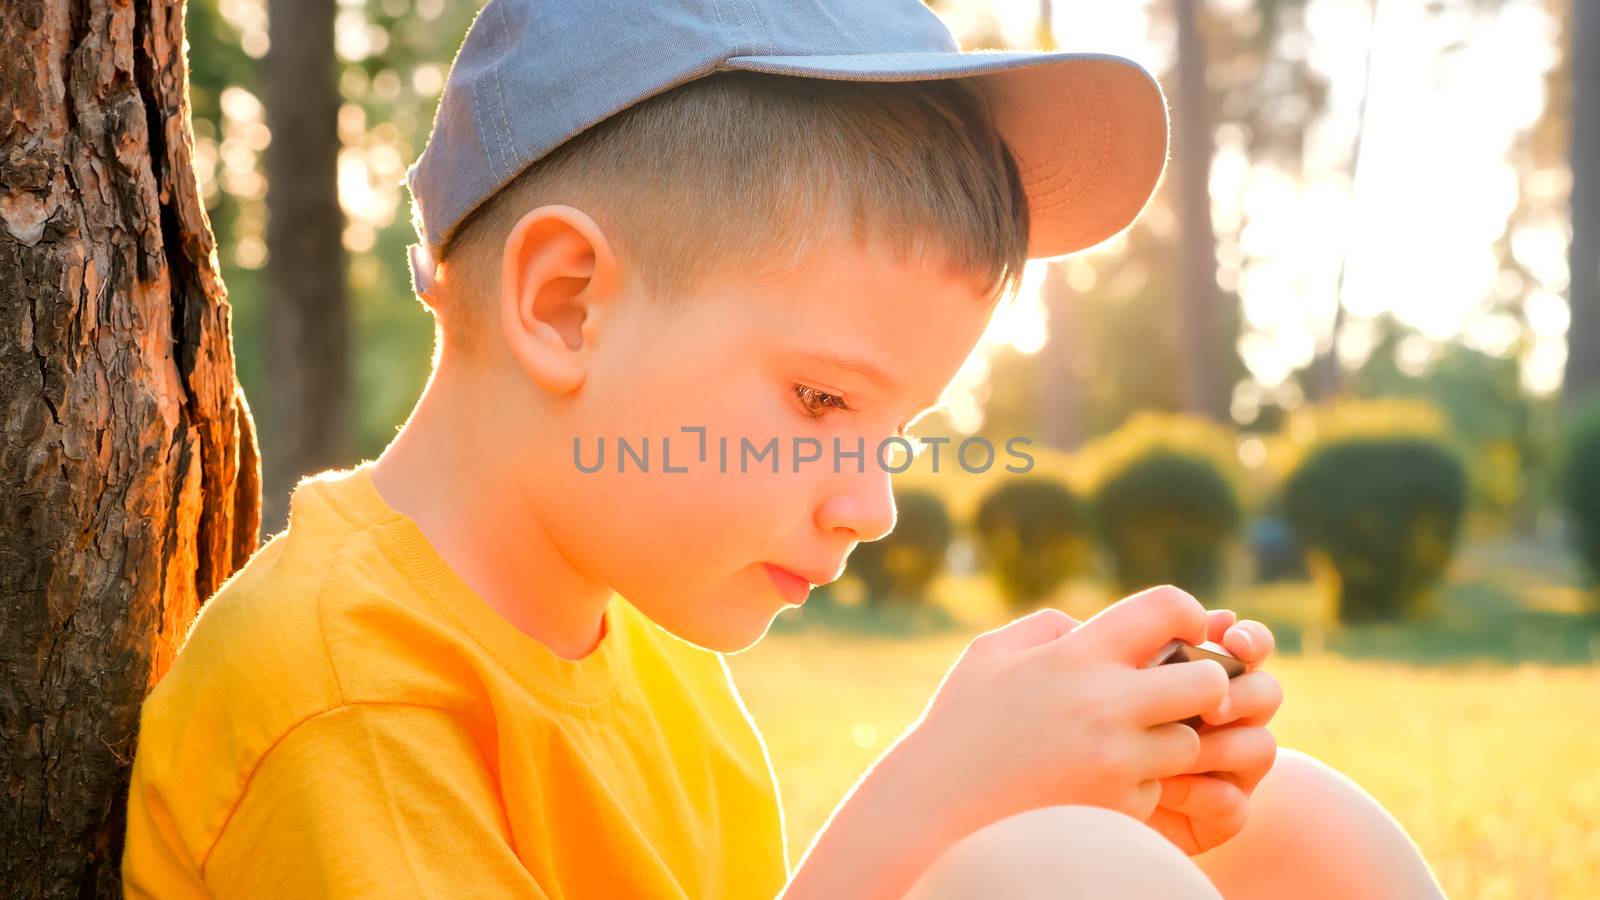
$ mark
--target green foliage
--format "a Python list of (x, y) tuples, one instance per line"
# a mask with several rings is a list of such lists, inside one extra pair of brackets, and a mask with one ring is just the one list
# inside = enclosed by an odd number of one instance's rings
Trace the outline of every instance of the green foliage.
[[(1051, 321), (1060, 323), (1061, 333), (1052, 330), (1050, 354), (1061, 356), (1057, 365), (1070, 374), (1078, 435), (1105, 435), (1146, 410), (1175, 410), (1183, 406), (1185, 361), (1189, 354), (1201, 354), (1210, 361), (1217, 383), (1231, 385), (1249, 374), (1235, 348), (1243, 321), (1236, 295), (1225, 291), (1218, 293), (1214, 313), (1204, 328), (1190, 331), (1170, 311), (1179, 286), (1179, 233), (1157, 234), (1147, 216), (1118, 238), (1126, 249), (1092, 257), (1070, 258), (1054, 264), (1066, 284), (1055, 288), (1063, 295), (1048, 297)], [(1157, 194), (1151, 209), (1164, 209), (1169, 201)]]
[(1321, 573), (1337, 581), (1339, 620), (1348, 623), (1401, 620), (1418, 616), (1454, 552), (1467, 499), (1467, 474), (1460, 457), (1444, 440), (1417, 434), (1390, 435), (1355, 435), (1332, 438), (1311, 449), (1286, 481), (1282, 502), (1285, 515)]
[(1086, 447), (1081, 455), (1084, 482), (1097, 528), (1110, 554), (1118, 586), (1128, 592), (1168, 582), (1200, 595), (1214, 591), (1221, 579), (1227, 545), (1241, 523), (1239, 475), (1233, 432), (1215, 422), (1194, 416), (1144, 413)]
[(1288, 416), (1282, 429), (1267, 439), (1267, 477), (1274, 484), (1281, 486), (1312, 452), (1332, 442), (1348, 439), (1369, 438), (1385, 439), (1406, 436), (1448, 441), (1452, 432), (1441, 410), (1431, 403), (1416, 398), (1390, 398), (1364, 399), (1344, 398), (1323, 404), (1302, 406)]
[(1214, 459), (1182, 448), (1152, 445), (1100, 480), (1091, 496), (1094, 515), (1112, 557), (1118, 586), (1129, 592), (1158, 584), (1172, 584), (1201, 597), (1214, 593), (1221, 581), (1228, 542), (1240, 526), (1241, 508), (1234, 486)]
[[(1552, 438), (1541, 429), (1540, 402), (1521, 389), (1521, 361), (1516, 354), (1499, 356), (1456, 343), (1437, 343), (1385, 313), (1372, 324), (1376, 337), (1373, 349), (1361, 367), (1349, 375), (1346, 388), (1359, 397), (1408, 399), (1435, 407), (1461, 451), (1468, 471), (1471, 506), (1503, 518), (1520, 507), (1538, 503), (1539, 470), (1548, 465), (1547, 452)], [(1423, 361), (1407, 367), (1401, 364), (1409, 345), (1411, 351), (1424, 350)]]
[(1047, 476), (1006, 480), (984, 497), (975, 516), (975, 527), (1003, 597), (1013, 609), (1026, 608), (1046, 597), (1069, 578), (1084, 574), (1093, 562), (1092, 524), (1085, 504), (1063, 483)]
[(1562, 474), (1562, 499), (1573, 549), (1588, 570), (1592, 584), (1600, 584), (1600, 401), (1594, 401), (1580, 410), (1570, 425), (1565, 445), (1565, 458)]
[(881, 540), (859, 544), (848, 559), (848, 573), (860, 579), (866, 590), (866, 602), (870, 605), (917, 605), (925, 602), (927, 588), (942, 570), (946, 552), (952, 539), (953, 525), (944, 503), (937, 495), (919, 490), (904, 490), (896, 492), (897, 520), (895, 528)]

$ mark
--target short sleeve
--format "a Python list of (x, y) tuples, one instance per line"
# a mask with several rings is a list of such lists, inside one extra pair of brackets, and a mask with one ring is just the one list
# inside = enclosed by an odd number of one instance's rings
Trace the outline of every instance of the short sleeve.
[(232, 898), (546, 896), (514, 852), (504, 811), (489, 770), (465, 726), (444, 710), (404, 704), (355, 704), (334, 709), (304, 721), (279, 740), (263, 757), (201, 866), (202, 879), (215, 895)]

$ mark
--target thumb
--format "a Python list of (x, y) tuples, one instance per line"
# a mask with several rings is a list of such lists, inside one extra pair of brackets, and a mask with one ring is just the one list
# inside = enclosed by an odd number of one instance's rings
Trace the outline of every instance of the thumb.
[(973, 641), (974, 645), (982, 644), (986, 650), (998, 652), (1017, 652), (1050, 642), (1070, 632), (1082, 623), (1078, 620), (1057, 608), (1045, 607), (990, 631), (982, 633)]

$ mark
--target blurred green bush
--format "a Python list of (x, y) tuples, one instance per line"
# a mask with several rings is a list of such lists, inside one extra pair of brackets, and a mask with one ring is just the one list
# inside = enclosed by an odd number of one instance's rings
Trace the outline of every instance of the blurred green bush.
[(1561, 501), (1564, 507), (1573, 550), (1588, 571), (1591, 586), (1600, 586), (1600, 401), (1593, 401), (1577, 412), (1569, 426), (1564, 447), (1561, 484)]
[[(1365, 362), (1349, 373), (1343, 388), (1356, 397), (1408, 400), (1427, 405), (1447, 428), (1451, 441), (1466, 467), (1469, 487), (1468, 518), (1463, 527), (1467, 536), (1495, 537), (1517, 530), (1528, 536), (1536, 526), (1541, 484), (1550, 474), (1550, 454), (1559, 437), (1546, 427), (1547, 409), (1556, 398), (1533, 395), (1521, 385), (1524, 362), (1517, 354), (1493, 354), (1455, 341), (1438, 342), (1386, 312), (1372, 321), (1368, 334), (1374, 341)], [(1402, 363), (1408, 349), (1424, 349), (1422, 365)]]
[(1218, 425), (1181, 416), (1143, 415), (1085, 450), (1091, 471), (1090, 503), (1095, 523), (1110, 554), (1118, 587), (1127, 593), (1157, 584), (1173, 584), (1204, 599), (1214, 594), (1222, 581), (1229, 543), (1241, 525), (1242, 506), (1234, 474), (1233, 434)]
[(865, 590), (865, 603), (874, 606), (901, 605), (920, 605), (926, 601), (928, 588), (942, 570), (953, 533), (953, 525), (944, 502), (936, 495), (925, 490), (896, 490), (897, 521), (893, 531), (876, 541), (859, 544), (851, 554), (847, 564), (847, 572), (860, 580)]
[(1350, 434), (1329, 438), (1309, 450), (1284, 484), (1282, 506), (1299, 542), (1306, 550), (1314, 572), (1336, 595), (1339, 621), (1347, 624), (1419, 618), (1426, 610), (1426, 603), (1454, 552), (1469, 492), (1466, 469), (1457, 452), (1443, 439), (1423, 434)]
[(973, 522), (980, 544), (1004, 600), (1013, 611), (1027, 608), (1046, 598), (1066, 580), (1086, 573), (1094, 563), (1093, 527), (1086, 504), (1061, 481), (1047, 476), (1005, 480), (982, 499)]

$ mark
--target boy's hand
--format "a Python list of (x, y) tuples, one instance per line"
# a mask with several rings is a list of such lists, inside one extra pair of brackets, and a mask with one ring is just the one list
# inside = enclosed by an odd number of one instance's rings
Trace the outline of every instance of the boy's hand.
[(1166, 585), (1122, 599), (1081, 624), (1061, 611), (1047, 608), (977, 637), (952, 667), (919, 722), (895, 751), (924, 771), (929, 784), (938, 783), (944, 803), (969, 823), (979, 825), (1026, 809), (1055, 804), (1089, 804), (1119, 810), (1145, 822), (1155, 812), (1162, 791), (1161, 779), (1194, 771), (1202, 749), (1198, 734), (1180, 720), (1217, 709), (1229, 692), (1229, 680), (1220, 665), (1208, 660), (1142, 668), (1149, 656), (1174, 637), (1196, 644), (1207, 638), (1207, 611), (1190, 594)]
[(1199, 730), (1201, 749), (1188, 773), (1162, 778), (1160, 801), (1146, 822), (1191, 856), (1207, 851), (1236, 835), (1245, 825), (1249, 796), (1274, 763), (1277, 746), (1273, 734), (1265, 727), (1282, 703), (1282, 689), (1274, 676), (1258, 667), (1275, 649), (1275, 638), (1263, 624), (1252, 620), (1237, 622), (1233, 611), (1215, 610), (1208, 613), (1208, 639), (1220, 643), (1247, 664), (1248, 672), (1231, 680), (1227, 697), (1219, 707), (1202, 715), (1205, 723)]
[[(1044, 609), (975, 638), (951, 668), (918, 721), (878, 761), (849, 794), (805, 853), (783, 895), (785, 900), (855, 896), (901, 896), (936, 857), (957, 840), (1000, 818), (1049, 804), (1085, 804), (1119, 810), (1143, 822), (1151, 819), (1163, 794), (1163, 779), (1232, 766), (1220, 743), (1205, 757), (1200, 735), (1181, 720), (1215, 711), (1230, 694), (1230, 681), (1219, 663), (1201, 660), (1143, 668), (1150, 656), (1175, 637), (1196, 644), (1208, 639), (1207, 611), (1191, 595), (1172, 587), (1159, 587), (1125, 598), (1082, 623), (1056, 609)], [(1229, 703), (1241, 715), (1251, 715), (1256, 702), (1240, 694)], [(1232, 637), (1223, 645), (1238, 652), (1238, 638)], [(1205, 780), (1236, 789), (1234, 785), (1213, 776)]]

